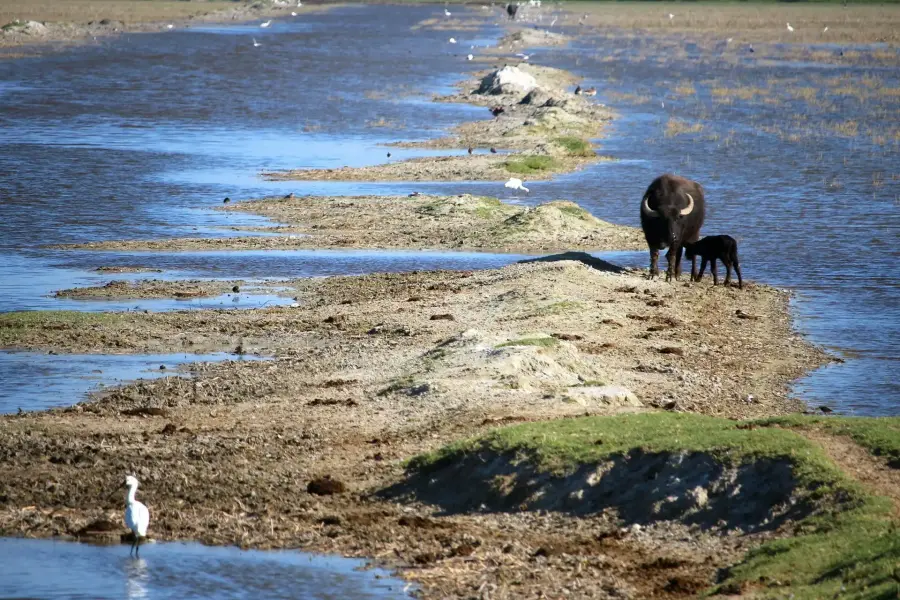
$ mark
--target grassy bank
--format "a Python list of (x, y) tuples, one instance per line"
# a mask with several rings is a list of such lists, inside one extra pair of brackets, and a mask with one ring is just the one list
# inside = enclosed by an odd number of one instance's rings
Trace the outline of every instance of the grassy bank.
[[(707, 591), (714, 594), (753, 593), (753, 597), (830, 598), (893, 598), (900, 590), (900, 536), (892, 509), (892, 499), (875, 494), (833, 461), (821, 443), (811, 440), (788, 428), (814, 429), (838, 436), (847, 436), (880, 455), (897, 456), (900, 439), (900, 419), (831, 419), (797, 416), (753, 422), (740, 422), (689, 414), (660, 413), (609, 417), (592, 417), (519, 425), (496, 430), (482, 437), (458, 442), (410, 461), (410, 473), (435, 477), (440, 471), (471, 460), (485, 462), (487, 456), (505, 456), (534, 483), (536, 474), (552, 474), (555, 485), (571, 485), (570, 477), (589, 466), (604, 465), (627, 456), (633, 470), (638, 468), (643, 457), (659, 455), (702, 455), (725, 467), (736, 467), (764, 461), (768, 464), (789, 463), (793, 480), (790, 504), (807, 507), (804, 518), (785, 522), (777, 539), (762, 543), (724, 573)], [(507, 479), (504, 488), (521, 503), (523, 490)], [(491, 481), (457, 482), (459, 486), (491, 487)], [(545, 499), (553, 493), (543, 485), (535, 495)], [(737, 494), (730, 502), (741, 503), (743, 497)], [(494, 501), (504, 494), (494, 489)]]

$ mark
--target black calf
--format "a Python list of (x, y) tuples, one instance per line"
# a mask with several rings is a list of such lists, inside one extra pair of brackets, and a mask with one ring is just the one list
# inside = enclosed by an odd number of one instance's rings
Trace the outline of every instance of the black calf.
[(737, 275), (740, 289), (742, 289), (742, 277), (739, 263), (737, 243), (732, 237), (726, 235), (706, 236), (695, 243), (684, 242), (685, 254), (686, 258), (694, 259), (698, 255), (702, 257), (701, 267), (695, 281), (700, 281), (708, 263), (711, 261), (711, 270), (715, 286), (718, 282), (716, 259), (721, 260), (726, 268), (727, 272), (724, 284), (729, 285), (731, 277), (731, 270), (733, 266)]

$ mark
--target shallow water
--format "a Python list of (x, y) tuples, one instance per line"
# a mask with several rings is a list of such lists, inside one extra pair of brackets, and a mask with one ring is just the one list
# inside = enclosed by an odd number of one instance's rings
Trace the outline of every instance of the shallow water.
[(238, 356), (227, 353), (195, 354), (123, 355), (75, 354), (53, 354), (30, 352), (0, 352), (0, 374), (4, 383), (0, 388), (0, 414), (70, 406), (86, 399), (88, 392), (138, 379), (154, 379), (170, 376), (187, 376), (185, 372), (177, 369), (180, 365), (203, 362), (219, 362), (229, 360), (261, 360), (251, 355)]
[[(581, 73), (619, 113), (600, 149), (618, 158), (548, 182), (529, 182), (532, 194), (514, 196), (495, 183), (415, 183), (265, 182), (257, 174), (264, 169), (374, 164), (385, 159), (385, 142), (434, 136), (461, 120), (491, 118), (482, 108), (428, 102), (427, 92), (445, 91), (471, 67), (463, 58), (472, 44), (484, 43), (499, 34), (493, 25), (471, 32), (411, 30), (419, 20), (441, 15), (442, 7), (352, 6), (276, 22), (268, 31), (249, 25), (128, 36), (42, 58), (0, 62), (0, 170), (17, 176), (0, 178), (0, 260), (0, 289), (5, 295), (0, 310), (62, 307), (46, 295), (75, 281), (93, 280), (96, 266), (135, 262), (189, 277), (285, 277), (424, 268), (474, 268), (501, 265), (512, 258), (407, 253), (331, 254), (327, 253), (179, 254), (63, 253), (42, 248), (44, 244), (108, 239), (230, 234), (228, 226), (263, 223), (258, 217), (210, 211), (226, 196), (241, 198), (270, 193), (327, 194), (407, 193), (414, 190), (448, 193), (478, 192), (526, 203), (558, 198), (574, 199), (602, 218), (637, 226), (639, 196), (652, 177), (674, 170), (703, 182), (709, 195), (706, 233), (728, 232), (739, 239), (745, 276), (798, 291), (795, 308), (802, 331), (848, 358), (799, 381), (795, 391), (811, 401), (857, 414), (897, 414), (900, 386), (890, 374), (900, 363), (900, 294), (890, 268), (897, 259), (900, 189), (897, 143), (878, 139), (879, 130), (900, 120), (897, 95), (877, 95), (865, 101), (837, 93), (827, 78), (844, 77), (863, 87), (863, 76), (875, 77), (887, 88), (898, 87), (897, 68), (830, 66), (826, 68), (788, 47), (772, 53), (742, 54), (739, 46), (714, 48), (677, 39), (608, 35), (534, 53), (534, 60)], [(720, 102), (716, 87), (766, 87), (765, 96)], [(666, 136), (669, 119), (704, 124), (698, 134)], [(822, 102), (805, 102), (791, 90), (815, 87)], [(839, 133), (848, 120), (858, 123), (858, 135)], [(674, 91), (684, 81), (696, 86), (693, 96)], [(420, 153), (392, 148), (392, 160)], [(253, 49), (252, 36), (264, 45)], [(446, 44), (451, 34), (461, 43)]]
[(408, 598), (403, 581), (391, 578), (380, 569), (361, 570), (365, 561), (315, 555), (292, 551), (246, 551), (231, 547), (209, 547), (191, 543), (155, 543), (143, 545), (140, 559), (129, 558), (127, 545), (100, 546), (60, 541), (0, 538), (0, 554), (3, 558), (0, 598), (83, 599), (121, 599), (186, 600), (192, 598), (241, 600), (270, 599), (319, 599), (323, 600), (351, 598), (369, 599)]

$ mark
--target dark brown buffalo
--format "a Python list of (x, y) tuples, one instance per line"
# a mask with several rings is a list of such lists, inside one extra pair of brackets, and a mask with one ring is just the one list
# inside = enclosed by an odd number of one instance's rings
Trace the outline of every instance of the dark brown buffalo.
[[(650, 278), (658, 276), (658, 262), (659, 250), (665, 248), (669, 249), (666, 255), (668, 262), (666, 281), (677, 279), (681, 273), (681, 263), (683, 244), (687, 242), (697, 242), (705, 216), (704, 193), (701, 184), (676, 175), (664, 174), (651, 183), (642, 199), (640, 216), (642, 228), (649, 247), (651, 259), (650, 268)], [(692, 279), (696, 276), (696, 257), (693, 257), (691, 273)]]
[(725, 286), (730, 285), (732, 266), (738, 277), (739, 286), (742, 290), (742, 277), (740, 267), (737, 242), (734, 238), (726, 235), (717, 235), (715, 236), (708, 236), (695, 243), (684, 242), (685, 256), (692, 259), (699, 255), (702, 259), (700, 269), (695, 278), (692, 272), (692, 280), (701, 281), (704, 272), (708, 263), (711, 263), (711, 269), (714, 285), (718, 283), (716, 260), (720, 260), (726, 266), (726, 277), (724, 282)]

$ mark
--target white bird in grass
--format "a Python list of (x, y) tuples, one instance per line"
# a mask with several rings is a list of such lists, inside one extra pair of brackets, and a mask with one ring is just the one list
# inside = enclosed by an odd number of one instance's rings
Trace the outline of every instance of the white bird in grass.
[(252, 38), (253, 43), (253, 47), (260, 47), (262, 44), (256, 41), (255, 38)]
[(149, 524), (150, 516), (148, 508), (142, 503), (135, 499), (135, 495), (139, 484), (137, 479), (134, 476), (128, 475), (125, 480), (125, 485), (128, 489), (128, 493), (126, 499), (125, 522), (126, 526), (132, 531), (134, 538), (130, 554), (133, 552), (138, 557), (141, 538), (146, 538)]
[(793, 32), (794, 30), (794, 28), (790, 25), (789, 21), (786, 25), (787, 29), (789, 32)]
[(829, 28), (827, 25), (825, 28), (824, 26), (823, 33), (826, 33), (829, 29)]
[(523, 185), (523, 181), (518, 178), (510, 178), (503, 186), (514, 190), (521, 190), (529, 193), (529, 189)]
[(260, 27), (263, 28), (267, 28), (271, 25), (272, 21), (270, 20), (260, 24)]

